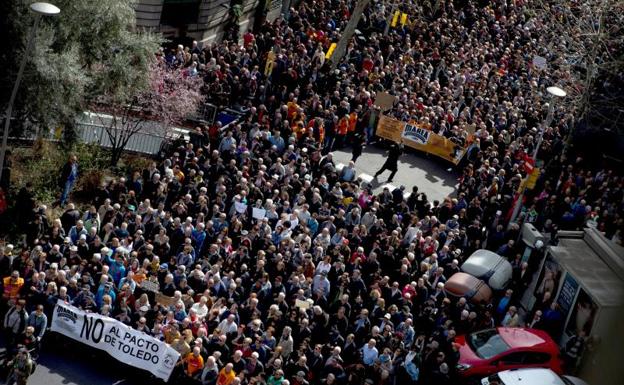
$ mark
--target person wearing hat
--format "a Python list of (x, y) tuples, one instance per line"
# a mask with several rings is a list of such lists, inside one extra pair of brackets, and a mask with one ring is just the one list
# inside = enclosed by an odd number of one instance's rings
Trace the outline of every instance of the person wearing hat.
[(301, 371), (298, 371), (292, 380), (291, 384), (294, 385), (309, 385), (309, 382), (305, 379), (306, 375), (305, 372), (300, 370)]

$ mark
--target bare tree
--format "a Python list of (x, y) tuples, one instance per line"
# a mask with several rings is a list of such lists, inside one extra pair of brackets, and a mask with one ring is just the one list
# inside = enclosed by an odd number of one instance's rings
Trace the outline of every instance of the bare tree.
[(556, 76), (568, 93), (568, 107), (573, 109), (578, 120), (598, 117), (605, 125), (618, 125), (619, 114), (610, 113), (624, 108), (620, 89), (612, 89), (610, 82), (614, 79), (620, 78), (624, 67), (624, 2), (618, 0), (533, 0), (530, 5), (532, 15), (523, 28), (540, 30), (544, 54), (550, 56), (547, 70), (557, 72)]

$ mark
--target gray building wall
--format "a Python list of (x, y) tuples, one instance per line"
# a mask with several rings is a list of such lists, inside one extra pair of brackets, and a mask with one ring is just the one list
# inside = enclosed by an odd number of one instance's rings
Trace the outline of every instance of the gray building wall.
[[(210, 43), (219, 39), (223, 34), (223, 28), (229, 16), (229, 10), (230, 0), (202, 0), (199, 6), (197, 22), (185, 25), (185, 35), (204, 43)], [(164, 0), (138, 0), (135, 7), (136, 13), (136, 22), (138, 27), (149, 29), (162, 33), (165, 38), (174, 38), (180, 36), (180, 28), (161, 24), (161, 19)], [(243, 13), (240, 19), (240, 28), (241, 36), (254, 23), (254, 19), (259, 0), (243, 0)], [(273, 20), (279, 16), (282, 5), (282, 0), (272, 0), (267, 18)]]

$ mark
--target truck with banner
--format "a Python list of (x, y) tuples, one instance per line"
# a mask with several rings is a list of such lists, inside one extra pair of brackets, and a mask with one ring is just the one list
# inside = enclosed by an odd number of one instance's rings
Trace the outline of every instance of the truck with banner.
[(420, 125), (400, 121), (382, 114), (377, 125), (376, 135), (382, 138), (406, 145), (417, 150), (431, 154), (446, 160), (457, 166), (469, 148), (469, 146), (462, 147), (445, 137), (435, 133)]
[(134, 367), (148, 371), (159, 378), (167, 382), (179, 358), (180, 354), (167, 344), (132, 328), (114, 319), (94, 313), (89, 313), (60, 301), (55, 306), (51, 330), (57, 332), (89, 346), (106, 352), (117, 360)]

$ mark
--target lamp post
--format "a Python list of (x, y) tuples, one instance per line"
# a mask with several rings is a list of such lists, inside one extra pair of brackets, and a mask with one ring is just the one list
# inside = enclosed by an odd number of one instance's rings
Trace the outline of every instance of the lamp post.
[(532, 157), (534, 161), (536, 160), (538, 151), (543, 141), (543, 137), (545, 129), (552, 123), (554, 110), (555, 101), (557, 97), (562, 98), (567, 95), (566, 91), (556, 86), (552, 86), (547, 88), (547, 92), (551, 95), (551, 100), (549, 104), (548, 113), (545, 121), (542, 126)]
[(23, 55), (13, 89), (9, 101), (5, 114), (5, 121), (1, 147), (0, 148), (0, 183), (2, 180), (2, 175), (3, 175), (8, 136), (10, 128), (11, 117), (14, 104), (17, 94), (23, 75), (28, 56), (28, 52), (32, 49), (37, 28), (40, 20), (42, 16), (53, 16), (60, 13), (60, 9), (52, 4), (41, 2), (37, 2), (30, 5), (30, 9), (35, 15), (33, 27), (30, 29), (29, 36), (27, 41), (26, 50)]
[[(566, 91), (556, 86), (547, 87), (547, 93), (551, 96), (548, 108), (548, 113), (546, 119), (542, 124), (534, 151), (532, 155), (532, 158), (535, 164), (537, 157), (537, 155), (543, 141), (544, 130), (551, 125), (553, 119), (555, 102), (556, 98), (562, 98), (567, 95)], [(526, 185), (524, 185), (516, 201), (510, 220), (510, 224), (516, 221), (522, 206), (523, 195), (526, 190)]]

